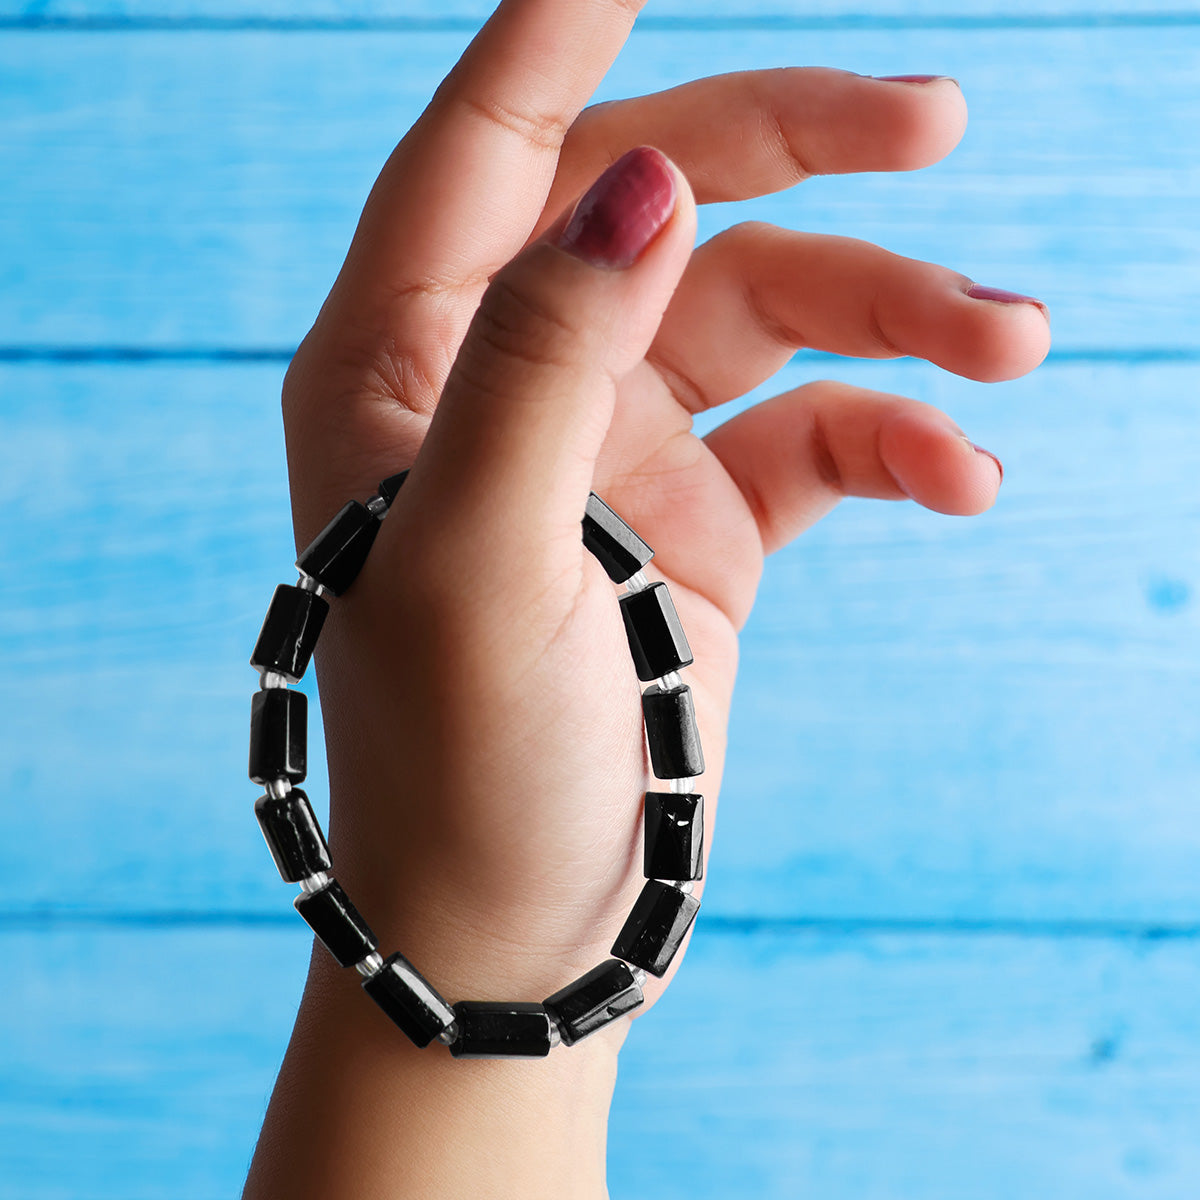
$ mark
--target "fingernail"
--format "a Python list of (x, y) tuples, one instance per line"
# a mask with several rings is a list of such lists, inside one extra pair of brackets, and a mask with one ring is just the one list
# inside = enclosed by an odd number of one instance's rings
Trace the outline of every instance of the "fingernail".
[(986, 456), (994, 462), (998, 470), (1001, 484), (1003, 482), (1004, 474), (1004, 470), (1003, 465), (996, 455), (980, 446), (972, 442), (970, 444), (975, 452)]
[(922, 84), (947, 79), (957, 84), (957, 80), (950, 76), (929, 74), (907, 74), (903, 75), (872, 76), (875, 80)]
[(1048, 307), (1041, 301), (1032, 297), (985, 285), (973, 284), (965, 293), (971, 298), (994, 301), (1002, 303), (1026, 303), (1036, 305), (1048, 317)]
[(665, 156), (653, 147), (643, 146), (630, 150), (603, 172), (578, 203), (556, 244), (561, 248), (594, 266), (611, 269), (624, 269), (632, 265), (671, 217), (676, 201), (675, 177)]

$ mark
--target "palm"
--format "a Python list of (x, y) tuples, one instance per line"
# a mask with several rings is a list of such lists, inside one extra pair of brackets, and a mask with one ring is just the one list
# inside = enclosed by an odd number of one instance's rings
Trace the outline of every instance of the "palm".
[[(330, 626), (319, 664), (334, 793), (334, 848), (339, 870), (356, 875), (355, 894), (377, 924), (428, 931), (438, 926), (427, 911), (394, 911), (393, 879), (419, 880), (424, 903), (453, 910), (454, 922), (520, 930), (520, 941), (539, 948), (539, 961), (564, 978), (601, 960), (643, 880), (640, 857), (633, 856), (644, 780), (638, 693), (610, 580), (593, 563), (584, 574), (582, 596), (562, 596), (561, 609), (574, 617), (547, 648), (531, 637), (524, 667), (496, 670), (483, 656), (464, 655), (448, 689), (508, 718), (482, 735), (474, 707), (449, 710), (428, 700), (433, 680), (446, 677), (446, 645), (431, 633), (429, 612), (397, 620), (406, 602), (404, 577), (372, 569), (387, 556), (383, 534), (368, 570), (355, 588), (350, 621)], [(737, 654), (735, 623), (749, 606), (762, 564), (762, 544), (751, 513), (721, 462), (690, 430), (691, 416), (648, 362), (623, 382), (594, 486), (658, 551), (650, 573), (668, 581), (697, 661), (688, 673), (705, 737), (707, 836), (710, 842)], [(337, 432), (350, 452), (337, 454), (338, 478), (327, 472), (329, 495), (297, 494), (298, 541), (308, 536), (299, 514), (312, 505), (315, 525), (344, 498), (416, 458), (436, 402), (425, 392), (403, 393), (373, 365), (338, 363), (306, 377), (307, 384), (346, 397)], [(472, 749), (448, 764), (429, 757), (425, 748), (440, 739)], [(453, 797), (454, 814), (440, 804), (435, 818), (404, 801), (415, 795)], [(415, 365), (439, 393), (450, 364), (422, 359)], [(443, 610), (445, 642), (460, 640), (463, 629)], [(460, 342), (472, 315), (466, 302), (455, 311)], [(289, 386), (295, 387), (311, 343), (298, 358)], [(543, 780), (529, 766), (535, 761), (547, 767)], [(292, 437), (315, 437), (289, 423)], [(515, 841), (502, 838), (512, 827), (523, 831)], [(596, 732), (586, 743), (579, 738), (581, 728)]]

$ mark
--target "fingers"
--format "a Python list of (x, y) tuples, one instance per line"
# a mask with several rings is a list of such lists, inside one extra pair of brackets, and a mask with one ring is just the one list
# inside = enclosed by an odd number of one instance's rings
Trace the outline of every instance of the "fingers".
[(934, 511), (959, 515), (979, 514), (994, 504), (1003, 472), (993, 455), (973, 446), (948, 416), (931, 406), (914, 400), (829, 381), (818, 380), (753, 406), (710, 433), (704, 440), (738, 486), (757, 522), (765, 554), (774, 552), (798, 536), (848, 495), (886, 499), (910, 498)]
[(788, 67), (726, 74), (693, 81), (659, 93), (597, 105), (584, 110), (564, 139), (557, 175), (546, 206), (545, 223), (602, 168), (634, 144), (652, 144), (663, 150), (687, 176), (698, 203), (733, 201), (779, 191), (811, 176), (868, 171), (911, 171), (939, 161), (958, 144), (966, 125), (966, 104), (952, 78), (921, 84), (887, 82), (828, 67)]
[(1051, 343), (1047, 308), (1041, 302), (1013, 296), (1014, 303), (970, 295), (971, 279), (944, 267), (900, 256), (867, 242), (843, 237), (800, 233), (752, 221), (725, 230), (697, 249), (670, 305), (648, 357), (693, 413), (744, 394), (777, 372), (800, 347), (865, 358), (920, 357), (967, 378), (989, 382), (1022, 376), (1043, 361)]
[(403, 495), (413, 510), (435, 515), (439, 538), (451, 532), (456, 556), (487, 564), (489, 587), (517, 572), (544, 577), (546, 567), (583, 569), (579, 529), (597, 457), (612, 415), (617, 382), (643, 357), (688, 257), (695, 233), (695, 208), (685, 180), (659, 151), (645, 147), (631, 151), (604, 173), (574, 211), (565, 213), (550, 231), (499, 272), (488, 289), (465, 337)]
[(376, 298), (452, 290), (467, 284), (482, 284), (523, 246), (543, 206), (552, 181), (563, 136), (594, 91), (624, 43), (644, 0), (504, 0), (436, 91), (429, 106), (389, 158), (368, 199), (336, 290), (344, 299), (366, 290)]

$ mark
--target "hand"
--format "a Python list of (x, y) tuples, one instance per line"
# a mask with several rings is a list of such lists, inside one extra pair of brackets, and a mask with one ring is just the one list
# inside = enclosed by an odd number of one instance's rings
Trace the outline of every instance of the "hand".
[[(747, 223), (694, 250), (695, 205), (775, 192), (815, 174), (920, 168), (945, 156), (962, 135), (966, 107), (954, 81), (886, 82), (821, 67), (725, 75), (581, 111), (625, 39), (640, 4), (506, 0), (472, 43), (388, 161), (370, 196), (340, 276), (287, 374), (283, 404), (298, 547), (306, 544), (348, 497), (366, 498), (382, 478), (415, 463), (353, 591), (332, 606), (317, 661), (332, 792), (330, 834), (335, 870), (388, 951), (399, 948), (447, 998), (539, 1000), (603, 959), (642, 884), (639, 823), (643, 790), (656, 788), (643, 759), (638, 693), (612, 584), (582, 547), (579, 520), (593, 488), (657, 550), (650, 577), (667, 579), (697, 661), (689, 670), (708, 768), (702, 778), (710, 847), (738, 643), (767, 553), (785, 545), (848, 494), (915, 501), (945, 513), (976, 514), (993, 504), (1002, 472), (940, 411), (915, 401), (821, 380), (752, 407), (701, 440), (690, 431), (694, 413), (743, 394), (774, 374), (801, 345), (867, 358), (915, 355), (976, 380), (1012, 379), (1038, 365), (1050, 344), (1044, 305), (968, 295), (972, 282), (952, 270), (899, 257), (866, 243)], [(584, 229), (593, 257), (557, 244), (579, 194), (617, 159), (632, 170), (622, 185), (645, 201), (621, 254)], [(318, 948), (307, 1001), (358, 989)], [(628, 1024), (622, 1020), (558, 1056), (614, 1055)], [(386, 1025), (362, 995), (345, 1003)], [(646, 1011), (666, 983), (648, 980)]]
[[(303, 545), (347, 497), (368, 495), (379, 478), (416, 462), (353, 592), (335, 605), (317, 661), (329, 756), (335, 869), (389, 948), (400, 948), (449, 997), (538, 999), (603, 959), (642, 882), (638, 828), (645, 778), (638, 698), (612, 584), (580, 546), (579, 517), (592, 487), (656, 549), (653, 574), (668, 581), (696, 657), (691, 682), (709, 766), (701, 781), (711, 834), (736, 657), (736, 633), (751, 607), (764, 556), (796, 536), (846, 494), (915, 500), (941, 512), (976, 513), (993, 503), (1001, 473), (941, 412), (919, 402), (820, 381), (759, 404), (701, 440), (690, 432), (693, 413), (744, 393), (777, 371), (800, 344), (868, 358), (915, 354), (975, 379), (1012, 378), (1042, 360), (1050, 337), (1042, 307), (971, 299), (965, 277), (854, 240), (797, 233), (754, 222), (734, 227), (693, 252), (696, 203), (775, 191), (814, 173), (915, 167), (939, 159), (961, 136), (965, 107), (955, 82), (889, 83), (830, 69), (786, 69), (709, 78), (654, 96), (579, 111), (625, 37), (634, 11), (578, 4), (500, 6), (390, 159), (370, 197), (341, 275), (286, 378), (284, 405), (298, 544)], [(545, 231), (605, 163), (646, 142), (632, 166), (665, 222), (632, 266), (591, 265), (553, 245)]]

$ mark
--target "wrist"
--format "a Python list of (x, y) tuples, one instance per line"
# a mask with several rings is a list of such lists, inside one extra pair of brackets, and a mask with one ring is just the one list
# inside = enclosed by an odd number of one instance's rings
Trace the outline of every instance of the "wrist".
[(590, 1200), (604, 1198), (607, 1121), (617, 1072), (617, 1054), (629, 1023), (622, 1020), (571, 1047), (556, 1047), (548, 1057), (530, 1060), (456, 1059), (438, 1042), (420, 1050), (400, 1034), (362, 991), (354, 972), (340, 971), (317, 946), (292, 1037), (267, 1115), (246, 1188), (246, 1200), (287, 1193), (299, 1200), (309, 1195), (372, 1196), (432, 1200), (480, 1193), (499, 1200), (543, 1194)]

